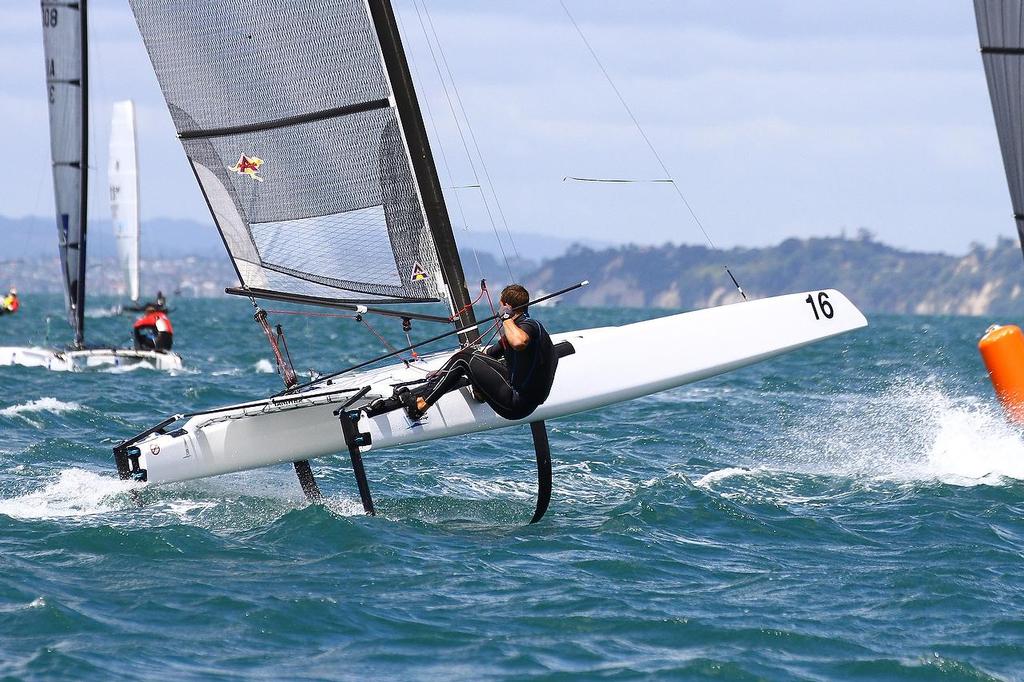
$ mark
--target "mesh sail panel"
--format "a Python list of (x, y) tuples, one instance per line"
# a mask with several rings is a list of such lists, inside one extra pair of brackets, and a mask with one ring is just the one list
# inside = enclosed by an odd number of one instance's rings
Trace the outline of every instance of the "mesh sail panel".
[(50, 135), (59, 251), (68, 321), (76, 331), (76, 340), (81, 341), (81, 309), (84, 299), (80, 255), (84, 247), (85, 217), (82, 206), (85, 162), (82, 157), (84, 136), (83, 97), (84, 64), (82, 58), (82, 20), (78, 5), (45, 0), (41, 3), (50, 128)]
[(346, 301), (437, 300), (442, 285), (437, 256), (413, 173), (408, 150), (383, 66), (376, 33), (364, 0), (301, 1), (297, 0), (132, 0), (132, 6), (176, 127), (245, 287)]
[(1017, 229), (1024, 250), (1024, 0), (974, 0), (983, 60)]

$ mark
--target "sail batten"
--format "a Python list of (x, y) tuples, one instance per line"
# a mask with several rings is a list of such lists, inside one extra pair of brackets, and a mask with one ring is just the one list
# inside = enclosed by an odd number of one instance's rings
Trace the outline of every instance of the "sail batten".
[(43, 0), (41, 4), (55, 206), (60, 264), (68, 322), (74, 331), (74, 345), (80, 348), (84, 342), (85, 281), (88, 169), (88, 75), (86, 2), (58, 2)]
[(181, 142), (245, 290), (271, 291), (313, 300), (400, 302), (439, 301), (447, 295), (447, 282), (432, 225), (425, 211), (409, 142), (367, 0), (296, 1), (286, 0), (228, 0), (212, 5), (205, 0), (131, 0), (131, 4)]
[(974, 0), (982, 57), (994, 115), (1015, 222), (1023, 251), (1024, 247), (1024, 0)]

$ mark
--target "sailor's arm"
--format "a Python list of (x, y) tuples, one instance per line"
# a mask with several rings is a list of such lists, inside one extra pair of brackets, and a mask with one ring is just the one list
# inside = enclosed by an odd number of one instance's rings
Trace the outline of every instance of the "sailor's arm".
[(526, 348), (530, 341), (530, 335), (517, 325), (514, 318), (509, 318), (502, 321), (504, 337), (509, 346), (516, 351), (520, 351)]

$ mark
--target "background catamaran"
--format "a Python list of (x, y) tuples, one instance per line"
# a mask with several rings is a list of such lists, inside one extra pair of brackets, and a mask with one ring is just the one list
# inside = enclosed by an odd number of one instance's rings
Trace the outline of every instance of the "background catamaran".
[(113, 348), (91, 348), (86, 346), (84, 334), (86, 283), (88, 164), (88, 78), (87, 1), (72, 3), (44, 0), (41, 4), (50, 127), (51, 149), (60, 261), (68, 321), (74, 331), (74, 343), (66, 350), (38, 347), (0, 347), (0, 365), (40, 366), (52, 370), (73, 371), (91, 367), (118, 366), (147, 366), (165, 370), (182, 368), (181, 358), (173, 353)]
[[(489, 328), (474, 312), (391, 3), (387, 0), (339, 0), (329, 3), (230, 0), (209, 13), (205, 0), (132, 0), (132, 6), (182, 144), (236, 269), (241, 286), (228, 292), (251, 297), (289, 388), (268, 399), (171, 417), (114, 448), (120, 476), (158, 484), (293, 462), (308, 496), (320, 495), (307, 460), (348, 450), (365, 510), (374, 511), (362, 457), (365, 451), (510, 426), (464, 388), (445, 395), (423, 419), (413, 422), (401, 410), (371, 417), (362, 410), (373, 400), (419, 382), (447, 358), (447, 352), (365, 371), (343, 371), (298, 385), (256, 300), (261, 298), (355, 309), (362, 313), (453, 324), (462, 344), (475, 343)], [(562, 357), (550, 398), (529, 418), (536, 448), (541, 493), (534, 521), (543, 514), (550, 491), (550, 462), (544, 421), (657, 392), (751, 364), (866, 325), (865, 317), (840, 292), (822, 289), (669, 316), (640, 323), (552, 335)], [(447, 318), (409, 310), (413, 305), (444, 302), (452, 314)]]

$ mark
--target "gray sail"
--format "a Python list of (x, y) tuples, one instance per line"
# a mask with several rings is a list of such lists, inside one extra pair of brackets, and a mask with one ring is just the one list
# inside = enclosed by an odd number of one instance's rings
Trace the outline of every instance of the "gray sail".
[(1024, 245), (1024, 0), (974, 0), (983, 62), (987, 80), (1016, 224), (1023, 249)]
[(366, 0), (227, 0), (212, 4), (205, 0), (132, 0), (131, 4), (177, 131), (244, 288), (252, 292), (290, 295), (293, 300), (390, 303), (438, 300), (445, 290), (445, 279), (378, 37)]
[(68, 319), (75, 332), (75, 346), (82, 346), (84, 329), (87, 194), (88, 122), (87, 40), (86, 0), (71, 2), (43, 0), (41, 4), (54, 188), (60, 260)]

